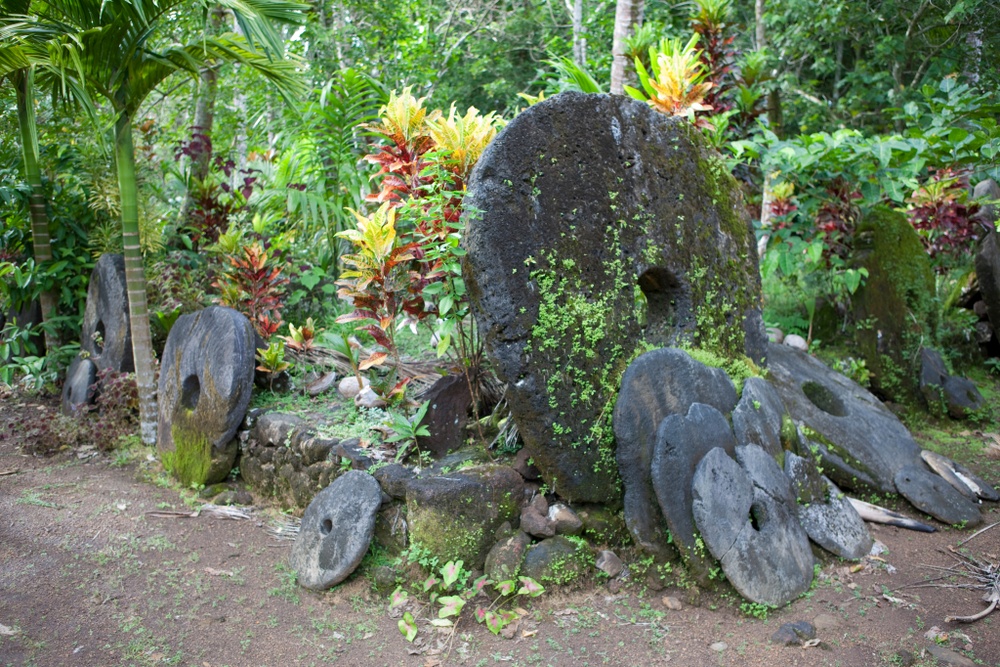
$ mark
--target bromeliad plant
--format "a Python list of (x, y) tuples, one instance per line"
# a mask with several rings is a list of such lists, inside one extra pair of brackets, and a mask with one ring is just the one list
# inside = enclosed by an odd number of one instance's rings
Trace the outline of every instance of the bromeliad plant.
[[(425, 609), (410, 599), (409, 592), (400, 586), (390, 596), (390, 611), (411, 606), (418, 615), (427, 608), (429, 612), (428, 624), (441, 628), (451, 628), (451, 635), (456, 631), (463, 610), (469, 602), (479, 597), (485, 598), (485, 604), (477, 605), (474, 614), (476, 621), (484, 624), (495, 635), (499, 635), (504, 628), (521, 617), (521, 610), (512, 610), (508, 607), (515, 599), (538, 597), (544, 593), (544, 587), (530, 577), (523, 576), (500, 582), (493, 582), (484, 575), (469, 584), (470, 573), (463, 569), (463, 561), (450, 561), (440, 568), (440, 579), (432, 573), (422, 584), (422, 593), (427, 594), (429, 605)], [(413, 611), (405, 610), (398, 622), (399, 630), (410, 643), (418, 635), (417, 618)], [(486, 587), (495, 590), (496, 596), (491, 601)]]
[(699, 127), (712, 127), (705, 118), (696, 116), (696, 111), (712, 111), (712, 106), (706, 102), (706, 97), (713, 86), (698, 49), (699, 36), (696, 32), (684, 46), (680, 39), (662, 39), (658, 46), (650, 48), (650, 71), (646, 69), (641, 60), (636, 59), (635, 64), (642, 91), (627, 85), (623, 88), (633, 98), (647, 103), (656, 110), (667, 115), (686, 117)]

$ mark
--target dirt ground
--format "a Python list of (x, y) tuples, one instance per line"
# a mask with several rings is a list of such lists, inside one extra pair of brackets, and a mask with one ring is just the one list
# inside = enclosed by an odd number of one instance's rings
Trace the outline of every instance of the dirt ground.
[[(912, 587), (940, 575), (929, 566), (954, 567), (958, 562), (946, 549), (956, 547), (980, 561), (999, 563), (1000, 526), (971, 538), (975, 531), (944, 528), (932, 535), (873, 525), (872, 534), (888, 551), (858, 566), (825, 557), (814, 588), (803, 597), (761, 619), (728, 588), (700, 593), (682, 587), (651, 591), (632, 563), (633, 576), (620, 587), (596, 580), (571, 590), (550, 590), (527, 606), (511, 638), (495, 637), (465, 611), (453, 636), (437, 632), (422, 620), (416, 644), (406, 643), (388, 609), (386, 595), (373, 592), (371, 581), (361, 572), (331, 591), (319, 595), (299, 588), (286, 564), (291, 543), (276, 540), (265, 529), (274, 510), (258, 509), (250, 520), (159, 516), (153, 513), (189, 511), (198, 502), (169, 483), (146, 449), (130, 457), (77, 450), (42, 459), (23, 454), (17, 434), (0, 440), (0, 665), (81, 666), (174, 664), (199, 667), (309, 665), (387, 666), (490, 665), (530, 666), (662, 665), (841, 666), (968, 664), (1000, 666), (1000, 613), (967, 625), (945, 622), (945, 616), (974, 614), (985, 608), (980, 592), (960, 588)], [(811, 621), (817, 628), (819, 644), (806, 648), (775, 645), (770, 638), (784, 622)], [(11, 396), (0, 402), (0, 423), (15, 413), (47, 419), (55, 405)], [(963, 461), (995, 483), (995, 463)], [(1000, 521), (1000, 506), (984, 505), (985, 527)], [(680, 600), (682, 609), (667, 609), (666, 596)], [(947, 656), (949, 663), (938, 663), (931, 650)], [(941, 581), (963, 584), (961, 577)]]

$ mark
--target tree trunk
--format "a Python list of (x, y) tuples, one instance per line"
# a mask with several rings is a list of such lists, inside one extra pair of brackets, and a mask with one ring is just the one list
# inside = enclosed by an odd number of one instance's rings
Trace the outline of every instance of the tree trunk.
[[(34, 74), (33, 69), (22, 69), (13, 73), (13, 81), (16, 88), (18, 120), (22, 143), (25, 177), (31, 189), (29, 204), (33, 249), (36, 271), (52, 260), (52, 254), (49, 231), (49, 222), (38, 160), (38, 144), (33, 92)], [(39, 299), (43, 324), (48, 322), (54, 316), (57, 303), (55, 293), (51, 290), (44, 290), (39, 295)], [(46, 353), (52, 352), (58, 345), (58, 341), (48, 326), (43, 328)]]
[(158, 418), (156, 396), (156, 376), (146, 295), (146, 283), (140, 244), (135, 159), (130, 115), (122, 110), (115, 126), (115, 152), (118, 174), (122, 222), (124, 255), (133, 351), (139, 399), (140, 425), (142, 441), (148, 445), (155, 444)]
[(586, 41), (583, 35), (583, 0), (575, 0), (572, 10), (572, 26), (574, 59), (577, 65), (582, 68), (586, 67)]
[(628, 61), (626, 53), (626, 41), (636, 26), (641, 25), (644, 5), (644, 0), (617, 0), (612, 49), (613, 60), (611, 70), (610, 93), (615, 94), (623, 94), (623, 88)]
[(760, 50), (766, 47), (766, 37), (764, 17), (765, 11), (765, 0), (755, 0), (755, 35), (756, 49)]

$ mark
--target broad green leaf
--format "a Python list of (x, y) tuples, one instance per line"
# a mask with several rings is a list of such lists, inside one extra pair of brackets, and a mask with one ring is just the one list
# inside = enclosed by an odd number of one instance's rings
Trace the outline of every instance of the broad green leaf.
[[(445, 587), (450, 588), (457, 580), (461, 572), (464, 561), (461, 560), (457, 561), (450, 561), (443, 566), (440, 570), (443, 578)], [(425, 413), (426, 409), (422, 408), (423, 412)]]
[(400, 586), (390, 595), (390, 609), (394, 608), (406, 603), (408, 599), (408, 592)]
[(485, 615), (485, 623), (487, 627), (494, 635), (498, 635), (499, 633), (507, 623), (500, 615), (489, 610)]
[(527, 595), (531, 597), (537, 597), (543, 594), (545, 590), (543, 586), (533, 579), (525, 576), (520, 576), (519, 579), (522, 585), (520, 589), (516, 592), (521, 595)]
[(514, 591), (517, 583), (513, 580), (506, 580), (496, 584), (495, 587), (500, 594), (504, 596), (510, 595)]
[(456, 616), (460, 614), (465, 604), (465, 600), (458, 596), (442, 596), (437, 601), (442, 605), (438, 613), (439, 618), (445, 618), (451, 616)]
[(437, 627), (450, 627), (454, 625), (453, 621), (449, 619), (441, 618), (436, 619), (431, 619), (430, 624)]
[(414, 618), (410, 612), (406, 612), (403, 617), (398, 622), (398, 626), (401, 633), (408, 642), (412, 642), (415, 638), (418, 631)]

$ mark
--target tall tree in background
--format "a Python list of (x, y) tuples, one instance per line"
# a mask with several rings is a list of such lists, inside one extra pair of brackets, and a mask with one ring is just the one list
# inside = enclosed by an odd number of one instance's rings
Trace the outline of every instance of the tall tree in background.
[(623, 94), (623, 89), (628, 62), (626, 41), (636, 28), (642, 25), (644, 5), (644, 0), (617, 0), (613, 37), (612, 52), (613, 59), (610, 80), (610, 93), (615, 94)]
[(277, 86), (285, 95), (293, 96), (302, 91), (293, 62), (283, 59), (283, 43), (271, 22), (301, 22), (304, 5), (284, 0), (226, 0), (216, 3), (233, 12), (244, 36), (232, 34), (202, 37), (189, 44), (157, 47), (153, 36), (182, 9), (182, 0), (50, 0), (32, 20), (16, 30), (23, 37), (46, 32), (51, 38), (46, 54), (35, 56), (35, 63), (60, 78), (82, 81), (77, 101), (94, 109), (86, 89), (94, 90), (109, 103), (114, 113), (114, 153), (117, 166), (130, 319), (139, 398), (141, 434), (144, 442), (155, 443), (157, 418), (155, 365), (151, 340), (143, 260), (140, 250), (135, 152), (131, 127), (141, 105), (150, 93), (173, 73), (184, 72), (197, 77), (209, 61), (236, 62), (255, 69)]

